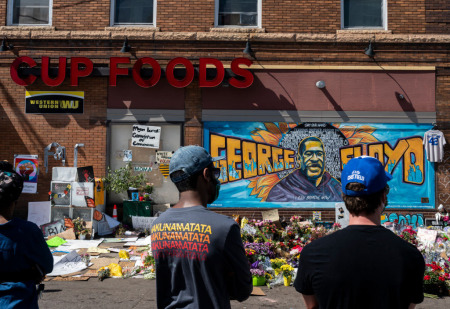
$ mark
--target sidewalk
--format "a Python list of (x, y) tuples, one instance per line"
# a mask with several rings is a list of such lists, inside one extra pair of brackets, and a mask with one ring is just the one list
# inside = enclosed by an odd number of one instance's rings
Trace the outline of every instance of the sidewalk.
[[(90, 308), (121, 309), (148, 309), (156, 308), (156, 280), (132, 279), (117, 279), (109, 278), (101, 282), (95, 278), (91, 278), (87, 281), (77, 281), (73, 282), (51, 281), (45, 283), (46, 287), (43, 297), (39, 303), (41, 309), (70, 309), (81, 308), (86, 309)], [(288, 309), (292, 308), (299, 309), (305, 309), (301, 295), (295, 291), (294, 287), (287, 287), (281, 286), (270, 290), (263, 286), (262, 289), (266, 294), (266, 296), (252, 296), (243, 303), (232, 301), (232, 309), (238, 309), (277, 308)], [(424, 302), (416, 307), (418, 309), (446, 309), (450, 308), (450, 297), (436, 300), (426, 298)]]

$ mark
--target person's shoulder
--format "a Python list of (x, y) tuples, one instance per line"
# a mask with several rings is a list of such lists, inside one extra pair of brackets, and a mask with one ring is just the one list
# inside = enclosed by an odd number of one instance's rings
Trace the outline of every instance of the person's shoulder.
[(14, 218), (13, 220), (13, 224), (18, 227), (20, 228), (32, 230), (40, 230), (40, 229), (35, 223), (18, 218)]
[(335, 245), (340, 239), (345, 238), (344, 231), (342, 230), (338, 230), (340, 231), (333, 232), (332, 234), (326, 235), (320, 238), (316, 239), (307, 245), (305, 246), (303, 250), (307, 250), (306, 252), (309, 250), (316, 250), (322, 248), (326, 248)]

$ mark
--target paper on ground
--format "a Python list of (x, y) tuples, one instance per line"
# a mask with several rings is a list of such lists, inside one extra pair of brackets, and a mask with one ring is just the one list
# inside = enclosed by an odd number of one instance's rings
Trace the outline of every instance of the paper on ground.
[(66, 243), (59, 247), (60, 248), (66, 250), (75, 250), (85, 248), (98, 247), (99, 244), (102, 243), (103, 239), (98, 239), (100, 240), (68, 240), (67, 243)]
[(141, 238), (135, 241), (130, 241), (124, 244), (123, 246), (147, 246), (151, 244), (151, 237), (150, 235), (144, 238)]
[(89, 248), (88, 248), (87, 252), (90, 253), (108, 253), (110, 252), (106, 249), (104, 249), (96, 247), (91, 247)]
[(127, 238), (105, 238), (104, 241), (106, 243), (111, 243), (128, 242), (133, 242), (137, 241), (138, 237), (129, 237)]
[(66, 275), (72, 273), (78, 272), (87, 268), (86, 264), (83, 262), (81, 262), (81, 258), (76, 251), (73, 251), (68, 254), (64, 256), (58, 257), (54, 257), (54, 264), (53, 271), (46, 276), (59, 276)]

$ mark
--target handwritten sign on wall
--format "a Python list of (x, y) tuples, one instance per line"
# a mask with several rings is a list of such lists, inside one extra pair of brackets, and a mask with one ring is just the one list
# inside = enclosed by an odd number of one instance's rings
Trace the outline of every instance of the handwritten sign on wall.
[(161, 127), (152, 126), (138, 125), (133, 125), (132, 134), (132, 140), (131, 145), (134, 147), (153, 148), (158, 149), (160, 140), (161, 131)]
[(153, 222), (156, 218), (157, 217), (148, 217), (136, 216), (132, 216), (132, 224), (134, 229), (141, 229), (145, 230), (146, 229), (150, 229)]
[(156, 154), (156, 163), (159, 164), (169, 164), (173, 153), (172, 151), (157, 151)]

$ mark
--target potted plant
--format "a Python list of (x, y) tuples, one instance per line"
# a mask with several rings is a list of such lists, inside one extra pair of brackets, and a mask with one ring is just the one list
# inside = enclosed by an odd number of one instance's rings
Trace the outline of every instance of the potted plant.
[(146, 183), (141, 189), (142, 194), (145, 201), (149, 201), (151, 200), (150, 195), (153, 191), (153, 183)]
[(261, 269), (257, 268), (253, 269), (250, 269), (250, 271), (252, 275), (252, 280), (253, 286), (261, 286), (265, 285), (266, 281), (265, 276), (265, 271)]
[(134, 174), (131, 166), (128, 162), (128, 164), (120, 168), (112, 171), (109, 167), (107, 171), (107, 176), (103, 180), (104, 184), (107, 191), (111, 191), (118, 194), (128, 191), (128, 199), (131, 199), (131, 192), (137, 192), (139, 187), (146, 182), (146, 176), (142, 173)]

